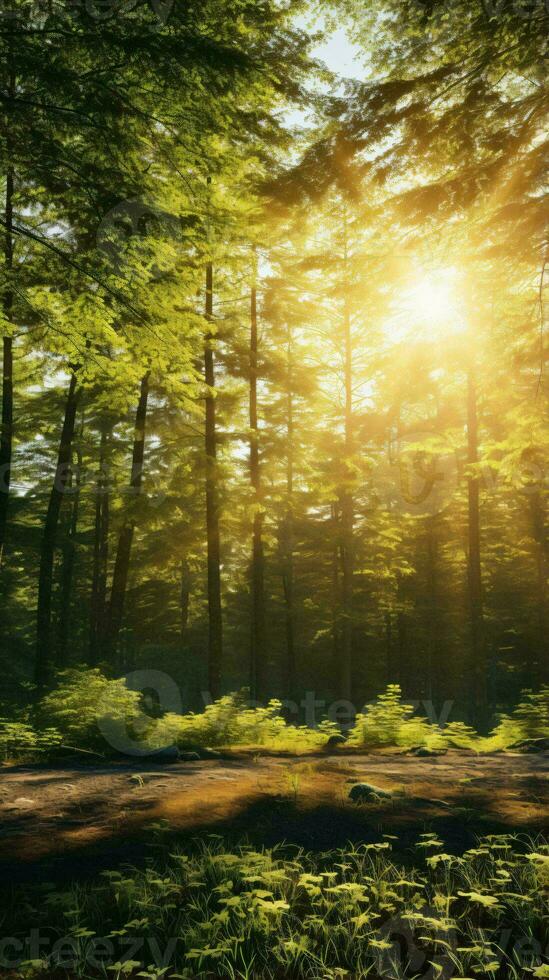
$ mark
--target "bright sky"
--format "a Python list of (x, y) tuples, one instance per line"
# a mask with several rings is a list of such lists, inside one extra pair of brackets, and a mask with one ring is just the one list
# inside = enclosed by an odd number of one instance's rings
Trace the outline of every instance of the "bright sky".
[(366, 76), (364, 51), (357, 45), (350, 41), (344, 28), (339, 28), (322, 44), (313, 50), (313, 54), (324, 62), (333, 71), (342, 77), (360, 79)]
[[(329, 69), (343, 79), (364, 79), (367, 73), (365, 52), (356, 44), (351, 41), (343, 27), (340, 27), (330, 33), (324, 42), (312, 49), (311, 56), (324, 62)], [(311, 23), (310, 18), (298, 17), (295, 22), (297, 27), (308, 32), (318, 31), (322, 26), (322, 20)], [(302, 112), (294, 109), (285, 116), (287, 124), (303, 125), (305, 118)]]

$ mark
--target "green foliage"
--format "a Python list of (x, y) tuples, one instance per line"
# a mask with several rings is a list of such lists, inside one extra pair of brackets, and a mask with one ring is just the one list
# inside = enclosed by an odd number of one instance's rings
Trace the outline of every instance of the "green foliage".
[[(15, 692), (24, 678), (48, 682), (57, 665), (124, 658), (132, 668), (165, 648), (168, 672), (183, 674), (195, 706), (207, 672), (208, 578), (204, 505), (203, 376), (204, 334), (212, 334), (217, 370), (215, 495), (222, 528), (224, 663), (234, 688), (249, 676), (250, 525), (262, 530), (262, 620), (270, 625), (260, 652), (268, 683), (286, 678), (292, 700), (314, 685), (321, 699), (336, 693), (338, 652), (349, 653), (348, 630), (368, 639), (368, 656), (354, 658), (352, 673), (358, 692), (379, 690), (397, 651), (402, 674), (441, 701), (466, 690), (470, 708), (486, 699), (474, 673), (466, 602), (467, 478), (478, 475), (482, 506), (484, 658), (500, 664), (486, 697), (507, 706), (529, 677), (542, 678), (546, 656), (547, 415), (540, 359), (545, 222), (546, 3), (504, 0), (443, 5), (396, 0), (333, 0), (332, 10), (346, 10), (369, 70), (333, 100), (314, 84), (328, 77), (307, 56), (323, 32), (307, 0), (244, 0), (83, 4), (10, 0), (0, 35), (3, 131), (0, 141), (1, 207), (6, 235), (1, 264), (0, 330), (6, 338), (0, 471), (14, 474), (5, 541), (0, 510), (2, 609), (0, 665)], [(178, 741), (314, 745), (321, 736), (280, 725), (275, 713), (230, 716), (231, 708), (220, 704), (204, 717), (169, 722)], [(389, 702), (359, 717), (353, 744), (440, 744), (438, 732)], [(456, 272), (450, 314), (432, 325), (408, 310), (425, 274), (436, 280)], [(67, 488), (61, 507), (54, 478), (69, 373), (77, 379), (78, 425), (65, 448)], [(131, 413), (145, 372), (150, 378), (142, 479), (134, 480)], [(464, 468), (466, 375), (475, 376), (481, 413), (477, 464)], [(249, 484), (249, 383), (258, 371), (261, 490)], [(249, 301), (252, 281), (259, 300), (260, 350), (250, 357)], [(500, 744), (528, 728), (527, 718), (501, 723)], [(213, 312), (204, 317), (206, 267), (214, 266)], [(121, 530), (135, 527), (123, 564), (116, 564)], [(128, 591), (108, 608), (110, 587), (128, 581)], [(470, 304), (472, 346), (459, 335)], [(61, 714), (78, 741), (86, 727)], [(112, 632), (116, 608), (125, 611), (120, 635)], [(460, 730), (453, 740), (469, 745), (471, 734)]]
[(367, 706), (363, 712), (357, 715), (355, 724), (349, 736), (349, 744), (372, 748), (396, 746), (406, 747), (432, 744), (438, 734), (438, 730), (431, 727), (427, 719), (415, 716), (413, 706), (403, 703), (401, 687), (395, 683), (387, 687), (386, 692), (380, 695), (376, 702)]
[[(549, 846), (542, 841), (521, 841), (510, 836), (489, 836), (460, 856), (445, 853), (442, 841), (432, 834), (423, 834), (405, 860), (394, 855), (388, 841), (314, 854), (282, 846), (259, 851), (245, 844), (228, 851), (217, 836), (197, 841), (192, 849), (170, 851), (158, 840), (155, 861), (143, 870), (104, 871), (99, 880), (64, 891), (51, 886), (16, 894), (4, 925), (12, 936), (26, 935), (27, 918), (32, 915), (35, 929), (71, 936), (74, 975), (84, 978), (92, 975), (87, 961), (96, 938), (109, 935), (112, 947), (107, 967), (122, 976), (122, 954), (136, 936), (150, 937), (159, 951), (170, 950), (165, 962), (166, 975), (191, 980), (216, 976), (262, 980), (283, 977), (287, 980), (390, 976), (396, 980), (412, 977), (406, 966), (411, 948), (431, 962), (434, 977), (504, 977), (508, 980), (525, 980), (529, 975), (543, 976), (541, 961), (547, 938), (544, 923), (548, 887), (539, 871), (549, 862)], [(138, 976), (160, 976), (151, 963), (153, 946), (143, 946), (131, 957)], [(46, 960), (40, 977), (56, 964)], [(402, 948), (395, 935), (407, 938)]]
[[(103, 717), (121, 723), (132, 733), (132, 739), (142, 742), (143, 748), (153, 751), (165, 745), (176, 744), (182, 748), (193, 746), (265, 746), (272, 750), (305, 751), (324, 745), (329, 737), (339, 731), (335, 723), (325, 721), (316, 729), (288, 725), (280, 713), (281, 703), (273, 698), (266, 707), (247, 707), (246, 692), (230, 694), (207, 706), (201, 714), (191, 713), (180, 715), (168, 713), (147, 723), (147, 715), (143, 712), (141, 693), (127, 689), (124, 679), (108, 679), (98, 668), (88, 669), (72, 669), (59, 673), (57, 687), (41, 701), (39, 714), (43, 724), (54, 727), (71, 746), (109, 751), (109, 746), (101, 733), (98, 723)], [(42, 737), (28, 725), (29, 739)]]
[(5, 762), (11, 762), (20, 761), (28, 758), (32, 759), (40, 757), (47, 753), (61, 742), (62, 736), (56, 728), (48, 727), (41, 730), (37, 729), (27, 721), (21, 721), (0, 717), (0, 757)]
[(492, 733), (492, 738), (498, 747), (506, 747), (525, 739), (543, 738), (549, 736), (549, 686), (544, 685), (539, 693), (528, 691), (523, 692), (523, 698), (509, 716), (502, 716), (498, 725)]
[(210, 746), (267, 746), (273, 750), (290, 750), (303, 751), (323, 745), (331, 735), (340, 731), (335, 723), (323, 722), (316, 731), (306, 727), (288, 725), (280, 713), (281, 702), (273, 698), (266, 707), (246, 707), (246, 691), (241, 693), (228, 695), (207, 706), (202, 714), (191, 713), (184, 715), (167, 714), (159, 725), (155, 734), (164, 742), (172, 740), (182, 747), (191, 745)]
[(104, 676), (99, 669), (71, 669), (58, 674), (59, 685), (50, 693), (43, 698), (40, 704), (40, 715), (43, 722), (56, 727), (76, 747), (106, 747), (98, 726), (98, 720), (106, 716), (128, 724), (137, 719), (140, 714), (141, 694), (128, 689), (123, 678), (111, 680)]
[(531, 691), (524, 692), (524, 700), (520, 702), (513, 712), (512, 717), (521, 729), (521, 737), (530, 738), (547, 737), (549, 733), (549, 686), (544, 686), (538, 694)]
[[(144, 712), (141, 693), (127, 689), (124, 678), (108, 679), (98, 668), (66, 670), (58, 674), (58, 684), (40, 703), (35, 724), (27, 718), (0, 718), (0, 752), (7, 761), (35, 752), (44, 754), (62, 743), (75, 748), (96, 750), (108, 754), (112, 751), (98, 724), (105, 717), (118, 724), (147, 752), (175, 744), (183, 749), (191, 747), (264, 747), (271, 751), (306, 752), (323, 747), (331, 736), (340, 732), (337, 723), (325, 720), (316, 729), (288, 724), (281, 714), (281, 702), (273, 698), (266, 707), (247, 705), (247, 691), (227, 695), (208, 705), (202, 713), (175, 714), (168, 713), (154, 719)], [(404, 702), (399, 685), (389, 685), (386, 691), (357, 716), (347, 744), (352, 747), (369, 749), (423, 746), (432, 749), (448, 747), (486, 751), (507, 747), (521, 739), (542, 737), (548, 734), (549, 689), (545, 687), (540, 693), (525, 692), (523, 699), (510, 716), (504, 717), (489, 738), (480, 738), (473, 729), (461, 722), (451, 722), (443, 730), (415, 713), (415, 708)]]
[(498, 725), (487, 739), (480, 737), (473, 728), (462, 722), (450, 722), (442, 729), (435, 725), (431, 725), (427, 719), (414, 714), (414, 708), (404, 703), (399, 685), (389, 685), (385, 693), (358, 715), (349, 739), (350, 744), (370, 748), (424, 746), (431, 748), (443, 748), (472, 749), (476, 751), (492, 751), (499, 748), (505, 748), (523, 739), (546, 737), (549, 733), (549, 688), (544, 686), (539, 693), (524, 691), (523, 699), (509, 716), (502, 716)]
[(460, 748), (479, 748), (481, 740), (473, 728), (462, 722), (450, 722), (444, 728), (441, 733), (441, 737), (444, 743), (447, 747)]

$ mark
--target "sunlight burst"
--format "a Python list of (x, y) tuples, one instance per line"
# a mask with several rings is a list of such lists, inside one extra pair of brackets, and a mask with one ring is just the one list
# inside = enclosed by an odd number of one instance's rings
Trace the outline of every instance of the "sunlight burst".
[(425, 320), (447, 320), (449, 315), (454, 312), (454, 299), (449, 282), (442, 279), (438, 280), (432, 277), (426, 277), (410, 290), (407, 300), (411, 312)]
[(417, 275), (413, 283), (402, 290), (394, 308), (394, 314), (386, 323), (385, 333), (391, 341), (397, 342), (414, 338), (434, 341), (446, 336), (463, 332), (466, 325), (463, 309), (459, 305), (459, 293), (456, 282), (457, 270), (452, 267)]

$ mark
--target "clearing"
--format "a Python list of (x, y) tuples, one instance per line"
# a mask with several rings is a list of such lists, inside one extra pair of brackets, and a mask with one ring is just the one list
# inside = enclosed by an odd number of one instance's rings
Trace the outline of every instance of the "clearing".
[[(390, 752), (371, 754), (337, 751), (307, 756), (283, 756), (240, 750), (215, 760), (162, 764), (144, 760), (93, 767), (74, 764), (45, 769), (35, 766), (5, 768), (0, 783), (0, 874), (14, 881), (30, 881), (39, 873), (51, 880), (80, 879), (125, 862), (140, 863), (151, 855), (151, 825), (165, 824), (167, 833), (181, 839), (203, 833), (220, 833), (228, 840), (246, 835), (251, 841), (268, 846), (286, 840), (314, 850), (343, 846), (348, 841), (378, 841), (383, 833), (398, 833), (398, 847), (408, 847), (424, 829), (437, 830), (449, 849), (458, 852), (474, 843), (477, 834), (543, 831), (547, 824), (548, 784), (547, 753), (528, 755), (506, 753), (481, 756), (453, 750), (441, 757), (421, 758)], [(348, 801), (349, 790), (354, 782), (367, 782), (393, 793), (393, 797), (358, 806)]]

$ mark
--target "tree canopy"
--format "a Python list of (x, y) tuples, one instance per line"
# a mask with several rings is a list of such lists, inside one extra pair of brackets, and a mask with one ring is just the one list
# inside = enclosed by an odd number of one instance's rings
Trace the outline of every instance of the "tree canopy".
[[(1, 658), (7, 701), (19, 702), (48, 689), (59, 669), (87, 664), (115, 677), (137, 668), (163, 670), (181, 686), (187, 708), (247, 686), (261, 702), (275, 696), (299, 705), (311, 690), (324, 705), (343, 698), (357, 709), (388, 683), (399, 683), (410, 699), (455, 702), (456, 717), (477, 722), (548, 680), (547, 391), (546, 373), (547, 197), (547, 8), (541, 0), (332, 1), (226, 0), (32, 4), (10, 0), (0, 22), (2, 390), (0, 518)], [(363, 77), (346, 81), (322, 62), (322, 44), (340, 22), (365, 57)]]

